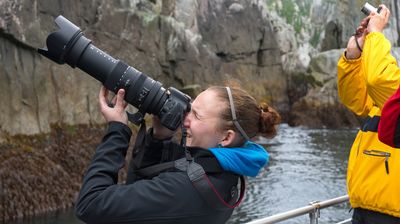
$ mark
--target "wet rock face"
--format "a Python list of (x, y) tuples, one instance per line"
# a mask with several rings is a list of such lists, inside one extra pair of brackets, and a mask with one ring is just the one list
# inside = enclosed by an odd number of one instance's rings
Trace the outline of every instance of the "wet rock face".
[[(360, 9), (364, 2), (356, 0), (324, 1), (313, 0), (295, 1), (277, 1), (273, 0), (261, 1), (209, 0), (205, 1), (189, 0), (173, 0), (105, 1), (100, 0), (57, 2), (47, 0), (35, 1), (16, 1), (6, 0), (0, 2), (0, 99), (3, 105), (0, 109), (0, 133), (21, 134), (45, 133), (50, 131), (50, 124), (58, 122), (70, 124), (98, 124), (103, 122), (97, 108), (97, 94), (100, 84), (91, 77), (77, 69), (73, 69), (66, 65), (58, 65), (37, 54), (36, 49), (44, 46), (47, 35), (56, 29), (53, 18), (61, 14), (83, 29), (85, 36), (92, 40), (94, 44), (116, 58), (124, 61), (166, 85), (181, 88), (191, 85), (200, 85), (202, 90), (211, 84), (222, 84), (223, 79), (236, 79), (259, 100), (265, 101), (276, 108), (286, 118), (294, 102), (307, 94), (290, 87), (298, 73), (308, 73), (312, 59), (318, 52), (345, 47), (348, 38), (353, 32), (362, 17)], [(399, 17), (399, 4), (393, 0), (387, 0), (383, 2), (390, 7), (393, 15), (385, 34), (394, 45), (398, 43)]]
[(61, 14), (82, 29), (86, 37), (92, 40), (93, 44), (115, 58), (120, 59), (167, 86), (173, 86), (179, 88), (195, 84), (205, 88), (211, 84), (223, 84), (224, 79), (236, 79), (241, 81), (244, 87), (258, 98), (266, 101), (283, 112), (287, 112), (286, 79), (281, 67), (279, 50), (276, 44), (269, 22), (261, 12), (260, 6), (251, 1), (148, 1), (144, 0), (136, 1), (71, 1), (67, 3), (42, 0), (33, 2), (29, 1), (0, 1), (0, 100), (4, 102), (0, 112), (0, 131), (12, 134), (33, 134), (50, 132), (50, 124), (59, 122), (69, 124), (99, 124), (103, 122), (97, 108), (97, 96), (100, 86), (99, 82), (78, 69), (73, 69), (67, 65), (59, 65), (38, 54), (35, 49), (44, 46), (47, 35), (57, 29), (54, 23), (55, 17)]
[[(323, 1), (312, 0), (298, 1), (253, 1), (217, 0), (198, 1), (194, 0), (162, 1), (139, 0), (105, 1), (100, 0), (59, 2), (45, 0), (37, 1), (15, 1), (8, 0), (0, 2), (0, 99), (2, 103), (0, 110), (0, 133), (19, 134), (33, 134), (50, 132), (50, 124), (59, 122), (69, 124), (99, 124), (103, 122), (97, 108), (97, 95), (100, 83), (78, 69), (73, 69), (67, 65), (58, 65), (41, 56), (36, 52), (36, 48), (43, 47), (48, 34), (57, 29), (54, 23), (55, 17), (61, 14), (81, 28), (86, 36), (98, 47), (116, 58), (124, 61), (166, 85), (183, 88), (189, 85), (199, 85), (203, 89), (212, 84), (223, 84), (224, 79), (236, 79), (259, 100), (265, 101), (276, 108), (286, 118), (292, 108), (294, 102), (308, 94), (289, 87), (298, 73), (308, 73), (312, 59), (318, 52), (345, 47), (348, 38), (353, 32), (362, 16), (360, 9), (363, 3), (357, 0)], [(393, 11), (392, 21), (385, 33), (393, 43), (397, 43), (399, 26), (396, 21), (399, 4), (393, 0), (384, 1)]]

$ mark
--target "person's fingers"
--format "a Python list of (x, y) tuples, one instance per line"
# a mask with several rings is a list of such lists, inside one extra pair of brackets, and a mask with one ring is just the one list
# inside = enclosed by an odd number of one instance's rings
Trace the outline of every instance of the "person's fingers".
[(368, 24), (370, 20), (376, 15), (377, 15), (376, 12), (371, 12), (369, 16), (367, 17), (366, 17)]
[(381, 17), (379, 18), (383, 18), (386, 24), (388, 20), (388, 19), (390, 16), (390, 10), (383, 4), (379, 5), (379, 6), (381, 9), (378, 15)]
[(382, 9), (380, 11), (381, 15), (384, 11), (386, 11), (390, 10), (385, 6), (387, 5), (381, 4), (378, 6)]
[(102, 86), (99, 93), (99, 102), (101, 106), (103, 106), (108, 105), (107, 100), (108, 94), (108, 90), (103, 86)]
[(121, 90), (118, 90), (116, 98), (116, 102), (115, 104), (117, 107), (124, 108), (126, 107), (126, 104), (124, 100), (125, 90), (123, 89), (119, 89)]
[(115, 94), (111, 100), (111, 104), (113, 105), (116, 105), (117, 98), (117, 94), (116, 96)]
[(389, 20), (389, 16), (386, 16), (384, 20), (385, 24), (387, 24)]
[(388, 22), (390, 15), (390, 10), (387, 8), (386, 7), (383, 13), (384, 19), (386, 24)]
[(357, 36), (363, 33), (365, 29), (365, 27), (361, 26), (359, 26), (356, 31), (356, 34)]
[(370, 16), (366, 17), (363, 19), (362, 20), (360, 23), (360, 27), (361, 26), (366, 28), (368, 25), (369, 17)]

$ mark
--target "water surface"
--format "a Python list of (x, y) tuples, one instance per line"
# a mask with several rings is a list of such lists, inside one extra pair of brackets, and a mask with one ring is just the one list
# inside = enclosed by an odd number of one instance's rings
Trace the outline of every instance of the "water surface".
[[(268, 167), (260, 174), (255, 178), (248, 178), (246, 197), (241, 206), (237, 208), (229, 223), (242, 223), (256, 219), (262, 218), (308, 205), (313, 201), (321, 201), (341, 196), (346, 194), (346, 179), (347, 161), (350, 148), (356, 134), (356, 130), (348, 130), (308, 129), (299, 127), (293, 128), (286, 125), (282, 125), (276, 138), (269, 140), (262, 141), (270, 154), (270, 162)], [(319, 223), (335, 223), (350, 218), (349, 206), (348, 203), (321, 210)], [(281, 222), (289, 224), (300, 223), (309, 223), (309, 219), (308, 214), (297, 218)]]

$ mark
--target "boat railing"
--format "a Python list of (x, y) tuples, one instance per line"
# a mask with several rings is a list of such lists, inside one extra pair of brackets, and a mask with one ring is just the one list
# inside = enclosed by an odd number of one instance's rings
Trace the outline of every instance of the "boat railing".
[[(296, 217), (308, 214), (310, 219), (310, 224), (318, 224), (318, 221), (321, 208), (322, 209), (333, 206), (338, 204), (345, 203), (349, 201), (349, 195), (345, 195), (336, 198), (330, 199), (323, 201), (318, 201), (310, 202), (310, 205), (302, 207), (285, 212), (252, 221), (246, 224), (269, 224), (276, 223)], [(351, 223), (351, 218), (338, 223), (336, 224), (346, 224)]]

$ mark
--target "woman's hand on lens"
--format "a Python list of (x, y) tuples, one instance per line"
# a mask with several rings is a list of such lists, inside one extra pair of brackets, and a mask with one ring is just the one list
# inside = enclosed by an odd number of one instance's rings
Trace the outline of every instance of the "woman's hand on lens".
[(162, 126), (161, 122), (157, 116), (153, 116), (153, 138), (160, 140), (167, 139), (171, 137), (175, 134), (176, 131), (173, 131), (167, 128), (163, 125)]
[(107, 122), (111, 122), (113, 121), (120, 122), (126, 124), (128, 123), (128, 118), (126, 112), (127, 103), (124, 100), (125, 90), (123, 89), (119, 89), (118, 92), (111, 101), (111, 103), (108, 99), (109, 91), (103, 86), (102, 85), (99, 95), (99, 99), (100, 109), (102, 114)]

